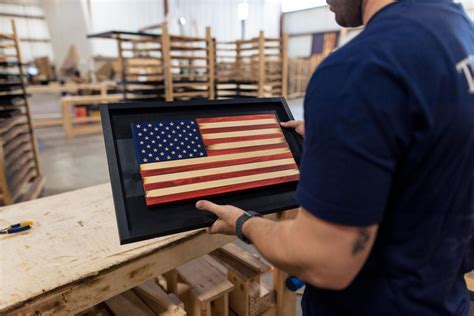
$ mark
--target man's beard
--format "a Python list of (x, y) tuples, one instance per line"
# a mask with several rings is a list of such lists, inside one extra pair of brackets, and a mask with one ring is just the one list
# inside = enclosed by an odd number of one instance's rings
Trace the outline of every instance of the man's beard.
[(363, 25), (363, 21), (362, 14), (363, 16), (362, 4), (363, 0), (327, 0), (327, 2), (330, 6), (331, 11), (335, 13), (336, 17), (336, 21), (340, 26), (345, 27), (357, 27)]

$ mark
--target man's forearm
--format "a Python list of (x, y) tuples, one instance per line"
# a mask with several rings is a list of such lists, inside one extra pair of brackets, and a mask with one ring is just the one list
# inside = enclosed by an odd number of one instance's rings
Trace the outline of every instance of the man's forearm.
[(294, 253), (295, 247), (291, 246), (294, 240), (291, 235), (293, 221), (289, 220), (287, 221), (277, 222), (261, 218), (253, 218), (245, 223), (243, 229), (244, 234), (254, 245), (265, 258), (278, 268), (288, 272), (288, 273), (301, 276), (302, 271), (302, 267), (298, 265), (297, 260), (294, 260), (297, 253)]

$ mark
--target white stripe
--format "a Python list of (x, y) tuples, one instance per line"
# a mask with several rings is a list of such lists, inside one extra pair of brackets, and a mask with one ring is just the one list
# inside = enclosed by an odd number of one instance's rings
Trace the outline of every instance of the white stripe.
[(286, 159), (282, 159), (253, 163), (230, 166), (213, 168), (200, 170), (182, 172), (170, 174), (161, 175), (145, 177), (143, 178), (144, 184), (148, 184), (189, 178), (196, 177), (218, 174), (223, 174), (232, 172), (250, 170), (262, 168), (293, 164), (295, 163), (294, 158), (288, 158)]

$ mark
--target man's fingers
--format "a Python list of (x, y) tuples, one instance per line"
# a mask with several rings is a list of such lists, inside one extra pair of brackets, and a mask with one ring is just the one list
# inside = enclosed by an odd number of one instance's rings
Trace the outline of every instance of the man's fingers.
[(196, 203), (196, 208), (200, 210), (207, 211), (213, 213), (219, 217), (221, 216), (223, 212), (224, 206), (219, 205), (205, 200), (201, 200)]
[(282, 126), (286, 128), (297, 128), (299, 124), (299, 122), (294, 120), (286, 122), (282, 122), (280, 123), (281, 125)]

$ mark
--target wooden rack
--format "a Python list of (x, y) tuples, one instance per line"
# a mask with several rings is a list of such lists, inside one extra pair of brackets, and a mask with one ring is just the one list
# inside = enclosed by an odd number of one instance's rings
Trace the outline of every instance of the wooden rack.
[(87, 36), (91, 38), (113, 39), (117, 40), (118, 53), (121, 66), (121, 80), (124, 99), (143, 99), (164, 100), (168, 101), (200, 98), (215, 99), (215, 53), (210, 28), (206, 28), (206, 34), (204, 38), (173, 35), (169, 34), (167, 24), (163, 23), (159, 34), (140, 32), (126, 32), (114, 31)]
[(263, 31), (261, 31), (259, 37), (248, 40), (241, 40), (229, 42), (216, 42), (217, 74), (217, 97), (222, 98), (249, 97), (260, 97), (287, 96), (288, 74), (288, 37), (285, 33), (281, 38), (265, 38)]
[(13, 32), (11, 34), (0, 33), (0, 79), (0, 204), (5, 205), (36, 198), (41, 192), (46, 181), (41, 172), (37, 146), (32, 124), (24, 73), (16, 26), (13, 19), (11, 23)]
[(311, 62), (310, 58), (290, 58), (289, 61), (289, 74), (288, 97), (290, 99), (304, 97), (307, 85), (311, 77), (313, 70), (311, 66)]

